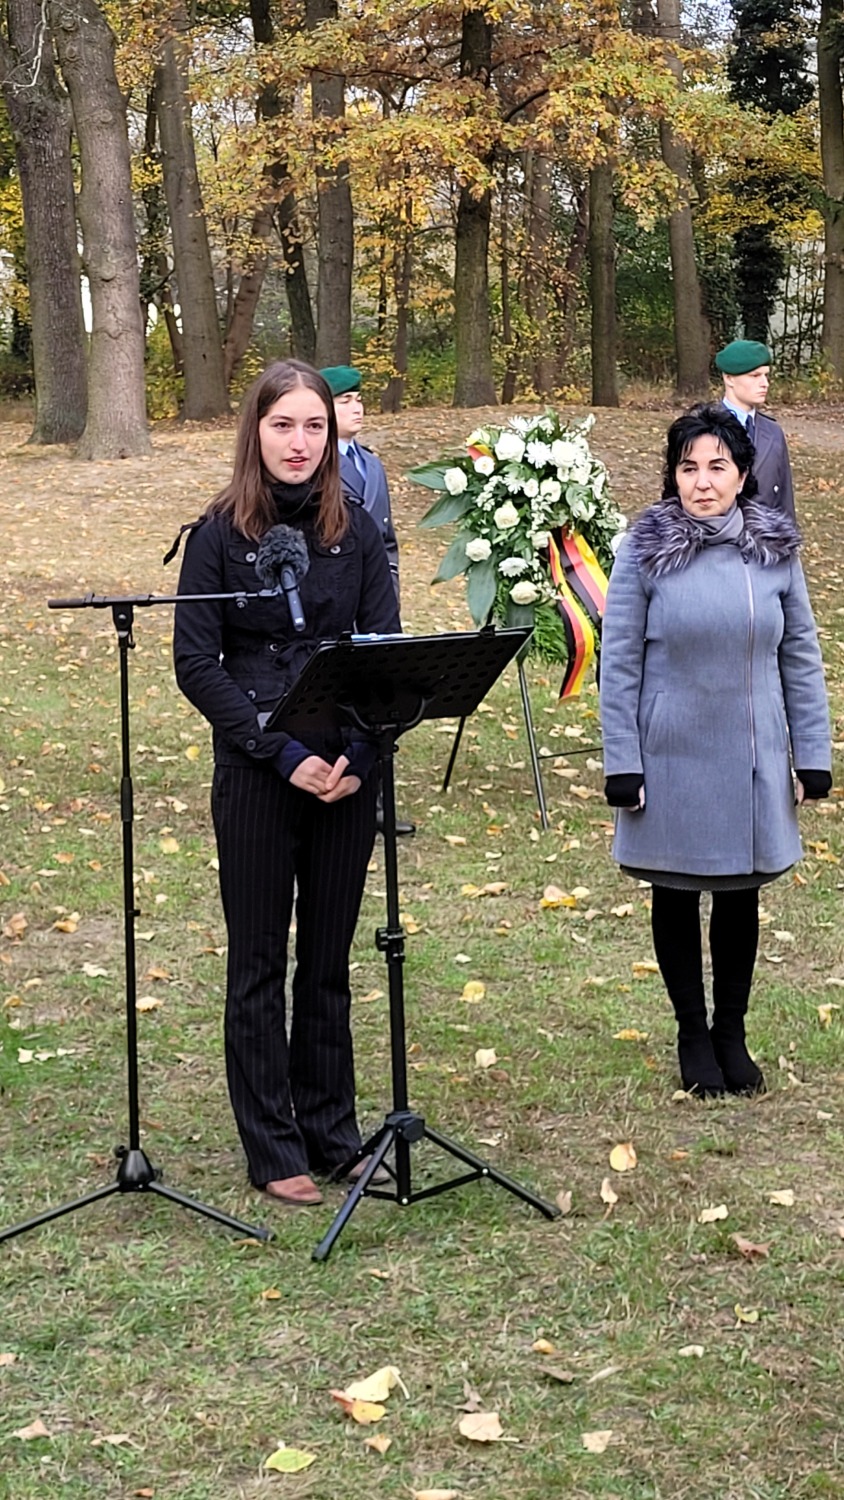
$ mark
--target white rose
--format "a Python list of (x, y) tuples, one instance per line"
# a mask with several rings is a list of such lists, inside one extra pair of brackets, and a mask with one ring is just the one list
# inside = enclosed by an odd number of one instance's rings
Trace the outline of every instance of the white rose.
[(501, 531), (509, 531), (518, 525), (520, 519), (518, 511), (511, 501), (506, 501), (494, 511), (494, 521), (497, 528)]
[(453, 467), (444, 471), (443, 480), (445, 487), (449, 494), (456, 496), (463, 493), (467, 489), (468, 481), (467, 476), (463, 470), (457, 467)]
[(517, 577), (528, 569), (528, 563), (522, 558), (514, 557), (510, 557), (501, 561), (499, 565), (499, 572), (506, 577)]
[(580, 451), (574, 442), (558, 439), (551, 444), (551, 454), (552, 462), (560, 468), (568, 467), (575, 463), (579, 455)]
[(539, 440), (532, 440), (527, 443), (525, 456), (528, 463), (537, 468), (542, 468), (551, 461), (551, 450), (549, 445)]
[(486, 562), (492, 549), (491, 545), (484, 536), (473, 536), (471, 542), (466, 542), (466, 555), (470, 562)]
[(495, 467), (494, 460), (489, 455), (482, 455), (474, 461), (474, 466), (475, 472), (485, 477), (492, 475)]
[(547, 547), (550, 539), (550, 532), (547, 530), (539, 530), (531, 533), (530, 538), (532, 544), (537, 551)]
[(539, 596), (539, 591), (535, 584), (527, 580), (520, 580), (510, 591), (510, 598), (516, 605), (528, 605), (534, 603)]
[(525, 442), (518, 434), (504, 430), (500, 435), (495, 445), (494, 451), (497, 458), (502, 461), (521, 461), (525, 451)]
[(531, 478), (526, 481), (523, 487), (523, 492), (526, 497), (530, 499), (536, 499), (540, 493), (539, 482), (535, 479)]
[(581, 456), (577, 462), (571, 467), (569, 478), (571, 482), (580, 485), (585, 485), (589, 482), (591, 465), (587, 457)]
[(553, 504), (559, 500), (562, 492), (562, 487), (558, 479), (548, 478), (540, 482), (540, 494), (546, 497)]

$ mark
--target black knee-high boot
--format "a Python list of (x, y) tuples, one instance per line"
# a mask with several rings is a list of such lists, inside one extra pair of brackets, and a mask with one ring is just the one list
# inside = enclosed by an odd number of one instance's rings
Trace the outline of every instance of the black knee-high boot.
[(764, 1076), (746, 1049), (745, 1024), (758, 940), (758, 889), (714, 893), (710, 931), (710, 944), (713, 974), (713, 1011), (712, 1038), (715, 1055), (721, 1068), (727, 1090), (734, 1094), (754, 1095), (765, 1091)]
[(683, 1088), (701, 1097), (715, 1097), (725, 1094), (725, 1082), (715, 1054), (711, 1035), (708, 1028), (703, 980), (699, 909), (699, 893), (654, 885), (652, 892), (652, 926), (655, 954), (676, 1016), (678, 1029), (678, 1057)]

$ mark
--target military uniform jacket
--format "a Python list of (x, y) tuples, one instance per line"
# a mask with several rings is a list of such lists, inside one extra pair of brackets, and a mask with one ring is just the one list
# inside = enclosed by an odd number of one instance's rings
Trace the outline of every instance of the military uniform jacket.
[(343, 489), (350, 498), (369, 512), (379, 529), (385, 546), (397, 600), (399, 592), (399, 568), (398, 545), (391, 515), (390, 495), (384, 466), (376, 454), (362, 444), (358, 445), (364, 450), (367, 474), (365, 480), (356, 467), (353, 458), (348, 454), (340, 454), (340, 472)]
[(758, 501), (772, 508), (782, 510), (794, 520), (796, 516), (791, 469), (786, 440), (782, 429), (774, 419), (758, 411), (754, 413), (755, 423), (755, 453), (753, 472), (758, 484)]

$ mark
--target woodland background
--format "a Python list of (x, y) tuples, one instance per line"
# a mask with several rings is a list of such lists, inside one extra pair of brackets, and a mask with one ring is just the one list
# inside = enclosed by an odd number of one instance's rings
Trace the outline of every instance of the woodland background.
[(540, 396), (614, 406), (630, 384), (670, 384), (683, 399), (707, 391), (712, 348), (739, 333), (773, 342), (776, 364), (821, 394), (844, 377), (844, 28), (841, 0), (630, 0), (488, 0), (462, 6), (447, 0), (271, 0), (97, 4), (90, 0), (9, 0), (0, 32), (3, 116), (0, 132), (0, 239), (5, 340), (0, 375), (9, 395), (36, 386), (35, 441), (78, 441), (81, 457), (108, 458), (146, 452), (149, 415), (215, 420), (265, 360), (286, 352), (322, 364), (355, 360), (365, 371), (368, 395), (386, 411), (430, 402), (470, 406)]

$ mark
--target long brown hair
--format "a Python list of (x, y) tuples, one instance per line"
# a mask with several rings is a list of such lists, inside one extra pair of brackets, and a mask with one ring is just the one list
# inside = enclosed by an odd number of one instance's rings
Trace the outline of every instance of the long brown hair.
[(232, 479), (209, 504), (208, 513), (228, 515), (236, 529), (251, 539), (259, 539), (278, 519), (271, 487), (272, 481), (262, 462), (259, 433), (259, 424), (270, 408), (283, 396), (297, 387), (304, 387), (315, 392), (324, 404), (327, 416), (327, 437), (325, 451), (311, 482), (317, 509), (317, 532), (323, 545), (335, 545), (348, 530), (348, 512), (340, 481), (338, 435), (333, 397), (330, 387), (317, 370), (303, 362), (291, 359), (273, 363), (256, 380), (246, 393), (241, 408)]

